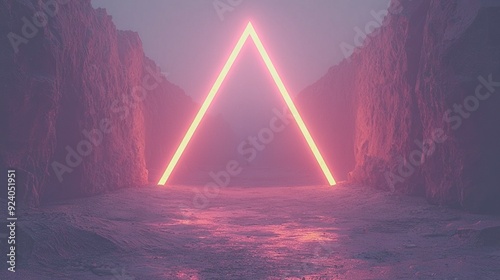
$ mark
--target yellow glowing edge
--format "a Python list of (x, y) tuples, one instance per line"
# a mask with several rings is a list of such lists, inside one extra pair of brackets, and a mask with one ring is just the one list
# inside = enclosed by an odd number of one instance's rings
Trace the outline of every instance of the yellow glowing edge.
[(192, 137), (202, 119), (228, 73), (238, 55), (247, 39), (251, 37), (255, 45), (267, 67), (283, 98), (291, 113), (294, 118), (326, 178), (330, 186), (336, 185), (336, 182), (315, 143), (285, 87), (271, 60), (257, 34), (251, 22), (249, 22), (217, 78), (208, 95), (194, 119), (171, 160), (157, 185), (164, 185), (167, 181)]

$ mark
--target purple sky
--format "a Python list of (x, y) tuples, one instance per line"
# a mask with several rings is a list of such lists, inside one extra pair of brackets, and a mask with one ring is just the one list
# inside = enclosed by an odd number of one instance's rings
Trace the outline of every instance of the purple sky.
[[(323, 76), (329, 68), (345, 57), (340, 47), (343, 42), (353, 46), (357, 27), (363, 30), (374, 18), (371, 13), (386, 9), (390, 0), (318, 0), (314, 1), (294, 0), (152, 0), (145, 1), (127, 0), (92, 0), (93, 6), (106, 8), (116, 25), (120, 29), (137, 31), (142, 39), (146, 55), (153, 59), (168, 74), (168, 79), (182, 88), (198, 102), (203, 100), (248, 21), (252, 21), (288, 90), (293, 95)], [(269, 79), (264, 67), (252, 46), (243, 50), (240, 59), (235, 62), (233, 73), (229, 76), (232, 80), (227, 82), (217, 97), (212, 112), (221, 112), (233, 126), (241, 126), (242, 121), (252, 119), (249, 129), (257, 129), (266, 123), (272, 113), (270, 108), (282, 106), (277, 91)], [(213, 4), (227, 5), (231, 10), (219, 14)], [(256, 114), (256, 109), (262, 113)]]

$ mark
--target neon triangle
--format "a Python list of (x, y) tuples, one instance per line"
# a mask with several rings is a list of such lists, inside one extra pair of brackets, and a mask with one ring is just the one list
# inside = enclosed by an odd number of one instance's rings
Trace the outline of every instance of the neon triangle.
[(212, 102), (219, 89), (246, 41), (250, 37), (253, 41), (281, 94), (288, 108), (295, 120), (297, 124), (324, 175), (330, 186), (336, 185), (336, 182), (315, 143), (292, 100), (288, 92), (274, 66), (269, 56), (257, 34), (251, 22), (249, 22), (233, 50), (202, 105), (181, 142), (158, 183), (158, 185), (165, 185), (183, 153), (197, 128)]

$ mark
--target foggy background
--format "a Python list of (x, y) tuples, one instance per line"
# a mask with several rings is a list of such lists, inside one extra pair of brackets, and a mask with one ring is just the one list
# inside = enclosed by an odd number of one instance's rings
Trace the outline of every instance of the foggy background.
[[(156, 62), (168, 76), (168, 80), (178, 85), (197, 102), (201, 103), (208, 92), (248, 21), (252, 21), (269, 54), (291, 95), (296, 94), (325, 74), (328, 69), (345, 57), (339, 45), (343, 42), (354, 46), (355, 26), (364, 29), (366, 24), (375, 19), (371, 13), (387, 9), (390, 0), (375, 0), (371, 1), (355, 0), (318, 0), (314, 1), (292, 0), (152, 0), (145, 2), (130, 0), (92, 0), (93, 7), (102, 7), (106, 9), (119, 29), (137, 31), (141, 37), (146, 54)], [(243, 50), (209, 111), (214, 114), (221, 113), (238, 135), (242, 137), (265, 126), (272, 114), (271, 108), (281, 108), (283, 104), (276, 88), (270, 79), (266, 69), (250, 41)], [(225, 6), (228, 10), (220, 12)]]
[[(188, 96), (201, 105), (248, 22), (251, 21), (290, 94), (294, 96), (323, 76), (329, 69), (346, 57), (346, 51), (341, 49), (341, 44), (352, 46), (361, 44), (358, 30), (368, 33), (374, 29), (366, 26), (377, 22), (374, 16), (388, 10), (389, 0), (366, 1), (360, 0), (322, 0), (314, 1), (292, 0), (155, 0), (144, 2), (132, 0), (94, 0), (92, 6), (106, 8), (118, 29), (137, 31), (142, 40), (145, 54), (155, 61), (169, 80), (183, 89)], [(282, 184), (286, 177), (290, 186), (301, 181), (307, 184), (324, 181), (324, 176), (317, 167), (317, 163), (295, 122), (291, 121), (283, 132), (275, 133), (270, 141), (261, 150), (255, 149), (256, 155), (255, 160), (247, 161), (239, 148), (245, 141), (245, 147), (251, 148), (249, 138), (258, 136), (260, 132), (269, 128), (270, 120), (277, 115), (273, 110), (283, 111), (285, 105), (279, 92), (253, 43), (250, 39), (244, 46), (207, 113), (224, 123), (211, 122), (205, 118), (201, 123), (180, 160), (173, 182), (184, 183), (196, 177), (194, 170), (202, 170), (199, 179), (200, 184), (211, 181), (206, 172), (223, 168), (231, 158), (243, 164), (244, 172), (237, 177), (243, 183), (258, 181), (262, 184), (268, 178), (260, 178), (261, 174), (288, 174), (281, 176), (272, 175)], [(261, 172), (262, 169), (275, 170), (275, 173)], [(320, 151), (326, 149), (324, 141)], [(317, 127), (323, 124), (314, 123)]]

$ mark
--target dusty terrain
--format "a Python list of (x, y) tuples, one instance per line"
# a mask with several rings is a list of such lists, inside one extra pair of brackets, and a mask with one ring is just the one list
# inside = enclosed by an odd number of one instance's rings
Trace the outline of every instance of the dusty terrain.
[(340, 184), (335, 187), (320, 186), (274, 187), (228, 187), (221, 189), (220, 193), (212, 192), (206, 200), (200, 200), (203, 189), (190, 186), (152, 187), (121, 190), (94, 197), (72, 200), (21, 213), (18, 232), (19, 251), (17, 272), (13, 274), (2, 270), (0, 279), (114, 279), (118, 280), (145, 279), (500, 279), (500, 217), (475, 215), (427, 204), (423, 199), (397, 195), (356, 185)]

